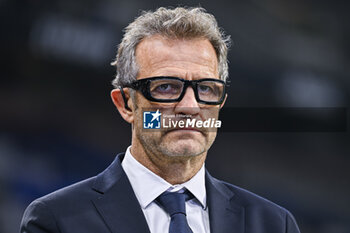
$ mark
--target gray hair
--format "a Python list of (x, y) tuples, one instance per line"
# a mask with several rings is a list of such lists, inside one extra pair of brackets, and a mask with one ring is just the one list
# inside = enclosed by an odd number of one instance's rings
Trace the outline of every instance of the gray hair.
[(207, 38), (213, 46), (216, 52), (218, 60), (218, 69), (220, 78), (226, 82), (228, 75), (228, 68), (227, 53), (230, 42), (230, 36), (226, 36), (222, 29), (219, 28), (215, 17), (211, 14), (207, 13), (205, 9), (199, 7), (193, 8), (187, 8), (179, 7), (172, 9), (162, 7), (154, 11), (142, 12), (141, 15), (126, 27), (124, 36), (118, 48), (118, 52), (115, 61), (111, 64), (116, 66), (117, 72), (116, 76), (112, 83), (117, 88), (135, 81), (139, 70), (136, 60), (135, 54), (136, 46), (145, 38), (158, 34), (169, 38), (180, 39)]

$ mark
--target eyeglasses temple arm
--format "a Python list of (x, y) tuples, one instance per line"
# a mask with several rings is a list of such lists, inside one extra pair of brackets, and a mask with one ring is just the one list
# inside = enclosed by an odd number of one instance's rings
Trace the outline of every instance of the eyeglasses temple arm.
[(131, 110), (128, 106), (126, 97), (122, 87), (119, 87), (120, 91), (124, 101), (125, 109), (129, 110), (130, 112)]

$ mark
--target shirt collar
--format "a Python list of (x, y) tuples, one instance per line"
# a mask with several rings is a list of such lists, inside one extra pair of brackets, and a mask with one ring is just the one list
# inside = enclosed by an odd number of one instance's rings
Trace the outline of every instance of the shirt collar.
[(130, 151), (131, 146), (129, 146), (127, 150), (124, 158), (122, 162), (122, 166), (129, 180), (137, 198), (142, 208), (145, 209), (152, 202), (161, 194), (165, 191), (176, 191), (185, 188), (191, 192), (195, 197), (199, 201), (203, 208), (206, 208), (206, 200), (205, 177), (205, 172), (204, 163), (203, 165), (196, 175), (186, 182), (182, 184), (172, 185), (162, 178), (151, 171), (136, 160), (132, 155)]

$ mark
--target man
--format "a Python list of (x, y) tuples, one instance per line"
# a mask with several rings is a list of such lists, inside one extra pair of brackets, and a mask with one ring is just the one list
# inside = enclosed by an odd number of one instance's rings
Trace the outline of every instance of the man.
[[(21, 233), (76, 232), (151, 233), (201, 233), (205, 232), (218, 233), (230, 232), (237, 233), (299, 233), (298, 228), (292, 215), (285, 209), (245, 190), (213, 178), (205, 169), (204, 164), (208, 150), (216, 138), (216, 128), (193, 123), (218, 118), (219, 111), (226, 99), (225, 82), (228, 75), (227, 58), (227, 48), (229, 40), (219, 29), (214, 17), (200, 8), (180, 8), (170, 9), (160, 8), (154, 12), (145, 12), (127, 27), (116, 58), (117, 76), (113, 83), (116, 87), (111, 94), (112, 99), (122, 117), (132, 125), (132, 143), (125, 154), (119, 154), (111, 165), (99, 175), (60, 190), (34, 201), (27, 209), (22, 220)], [(158, 129), (146, 129), (158, 120), (161, 115), (165, 118), (169, 115), (169, 121), (178, 122), (176, 126)], [(151, 113), (150, 125), (144, 125), (146, 113)], [(179, 121), (188, 121), (190, 125), (180, 124)]]

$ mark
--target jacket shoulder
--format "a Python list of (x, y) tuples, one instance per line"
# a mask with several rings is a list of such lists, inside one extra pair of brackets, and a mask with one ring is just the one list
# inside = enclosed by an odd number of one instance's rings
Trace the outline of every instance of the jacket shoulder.
[(232, 192), (233, 194), (231, 201), (244, 207), (247, 220), (247, 225), (257, 226), (258, 225), (263, 225), (267, 222), (272, 222), (276, 223), (278, 222), (283, 223), (283, 227), (287, 233), (300, 233), (298, 226), (294, 217), (288, 210), (273, 202), (267, 199), (245, 189), (229, 183), (222, 181), (213, 178), (218, 182)]
[(275, 210), (286, 211), (286, 209), (271, 201), (263, 197), (245, 189), (232, 184), (227, 182), (216, 179), (216, 181), (222, 184), (234, 194), (233, 197), (234, 200), (240, 202), (243, 206), (247, 208), (252, 207), (271, 208)]
[(85, 198), (91, 199), (95, 194), (96, 196), (96, 190), (93, 189), (93, 185), (95, 181), (96, 177), (92, 177), (62, 188), (55, 191), (51, 193), (39, 198), (34, 201), (39, 202), (47, 203), (51, 204), (63, 202), (67, 203), (87, 199)]
[(71, 216), (77, 216), (91, 209), (91, 200), (99, 194), (92, 189), (95, 177), (93, 177), (79, 182), (63, 188), (39, 198), (33, 201), (26, 209), (23, 216), (21, 224), (21, 232), (25, 233), (30, 232), (60, 232), (58, 224), (63, 218)]
[(27, 208), (24, 214), (24, 217), (30, 215), (30, 213), (35, 213), (40, 214), (41, 210), (45, 211), (49, 211), (52, 216), (58, 217), (63, 216), (67, 214), (73, 214), (77, 211), (83, 211), (85, 207), (86, 209), (91, 208), (91, 200), (98, 197), (99, 193), (92, 188), (96, 177), (91, 177), (91, 178), (81, 181), (53, 192), (37, 199), (32, 202)]

